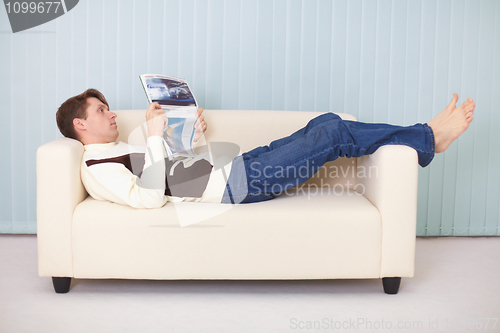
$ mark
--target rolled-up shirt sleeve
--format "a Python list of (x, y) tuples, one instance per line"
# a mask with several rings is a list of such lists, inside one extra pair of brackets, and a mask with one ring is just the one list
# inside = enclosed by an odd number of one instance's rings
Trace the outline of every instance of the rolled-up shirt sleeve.
[(150, 136), (147, 141), (144, 166), (140, 177), (135, 175), (121, 163), (102, 163), (91, 165), (90, 167), (82, 166), (82, 180), (88, 192), (94, 199), (101, 200), (107, 200), (113, 202), (130, 206), (136, 208), (158, 208), (163, 206), (167, 202), (167, 198), (164, 194), (165, 190), (165, 156), (163, 138), (159, 136)]

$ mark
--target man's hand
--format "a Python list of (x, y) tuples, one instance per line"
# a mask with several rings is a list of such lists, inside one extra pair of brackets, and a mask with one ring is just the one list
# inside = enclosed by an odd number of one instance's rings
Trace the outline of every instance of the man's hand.
[(158, 103), (152, 102), (149, 106), (146, 112), (146, 118), (148, 129), (148, 137), (153, 136), (163, 136), (164, 129), (168, 123), (168, 119), (165, 115), (163, 110)]
[(194, 141), (197, 142), (201, 137), (203, 135), (207, 128), (207, 125), (202, 114), (203, 112), (203, 108), (199, 108), (197, 114), (197, 118), (198, 118), (195, 124), (195, 136)]

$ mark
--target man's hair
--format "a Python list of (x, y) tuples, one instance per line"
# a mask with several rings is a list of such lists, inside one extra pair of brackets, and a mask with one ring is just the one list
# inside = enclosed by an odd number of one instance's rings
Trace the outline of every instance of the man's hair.
[(73, 124), (73, 119), (78, 118), (83, 119), (87, 119), (87, 114), (86, 110), (88, 106), (87, 99), (93, 97), (97, 98), (109, 108), (108, 103), (102, 93), (95, 89), (89, 89), (82, 93), (70, 98), (61, 104), (56, 114), (57, 125), (60, 131), (64, 136), (78, 140), (80, 140), (78, 137)]

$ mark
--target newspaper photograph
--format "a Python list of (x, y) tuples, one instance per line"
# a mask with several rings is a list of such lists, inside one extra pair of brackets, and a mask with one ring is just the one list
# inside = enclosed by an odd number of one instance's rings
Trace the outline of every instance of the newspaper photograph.
[(195, 135), (194, 129), (196, 121), (197, 109), (196, 107), (187, 107), (174, 110), (169, 110), (165, 112), (168, 119), (168, 124), (164, 130), (164, 138), (167, 145), (166, 149), (169, 155), (173, 157), (182, 156), (195, 156), (193, 148), (194, 135)]
[(197, 106), (195, 99), (188, 85), (187, 81), (172, 77), (160, 75), (153, 75), (147, 74), (140, 76), (141, 80), (150, 103), (155, 102), (161, 105), (163, 108), (168, 108), (166, 109), (190, 106)]

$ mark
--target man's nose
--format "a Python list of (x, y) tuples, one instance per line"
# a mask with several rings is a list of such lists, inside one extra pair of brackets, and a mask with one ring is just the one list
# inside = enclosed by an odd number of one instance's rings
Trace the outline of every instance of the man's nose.
[(110, 111), (111, 117), (111, 119), (113, 119), (117, 117), (116, 113)]

